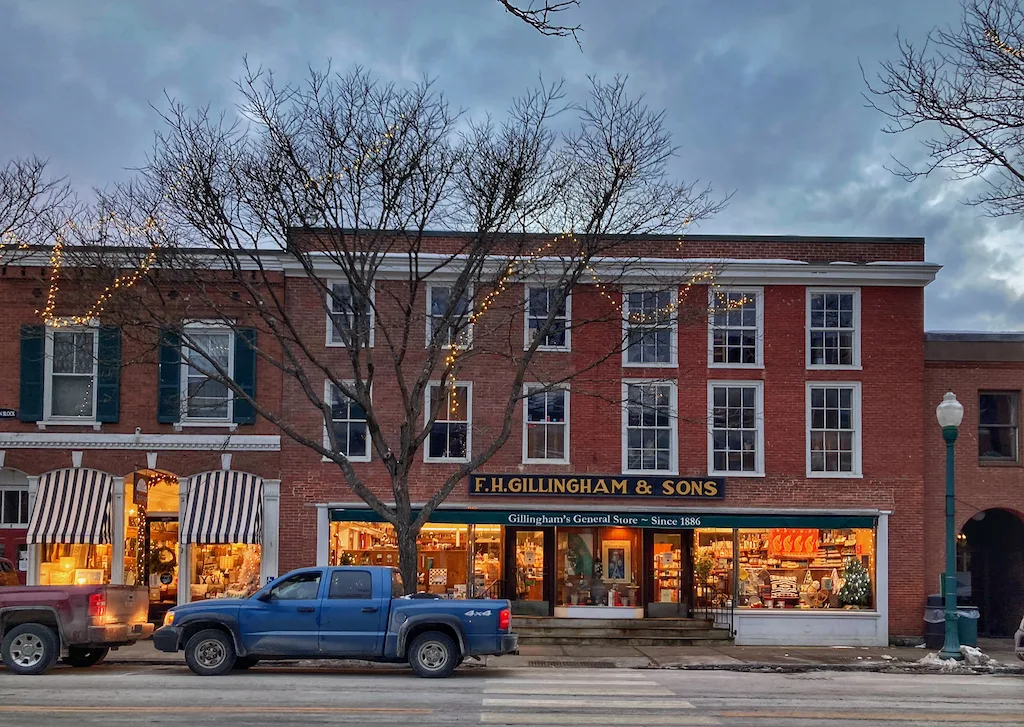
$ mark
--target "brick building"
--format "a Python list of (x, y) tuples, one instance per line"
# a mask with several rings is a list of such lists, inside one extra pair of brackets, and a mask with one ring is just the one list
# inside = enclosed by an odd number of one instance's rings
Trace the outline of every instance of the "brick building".
[[(625, 332), (626, 350), (599, 363), (586, 384), (524, 397), (509, 442), (446, 501), (420, 535), (419, 588), (452, 595), (502, 595), (521, 613), (582, 618), (685, 616), (707, 608), (729, 610), (741, 643), (885, 644), (891, 636), (920, 635), (922, 604), (933, 564), (926, 554), (926, 462), (932, 426), (925, 416), (937, 399), (926, 387), (923, 290), (939, 269), (925, 261), (923, 239), (692, 236), (681, 247), (674, 238), (638, 238), (646, 263), (603, 294), (593, 283), (577, 286), (564, 313), (567, 331), (549, 341), (541, 365), (576, 370)], [(24, 545), (29, 581), (70, 577), (128, 580), (133, 560), (161, 600), (180, 602), (234, 592), (247, 584), (255, 561), (262, 579), (308, 564), (397, 563), (393, 530), (352, 494), (339, 469), (228, 398), (222, 407), (215, 391), (202, 394), (216, 416), (190, 415), (188, 394), (204, 391), (203, 371), (180, 365), (181, 348), (164, 339), (156, 357), (119, 355), (126, 365), (115, 383), (102, 350), (95, 367), (65, 361), (54, 371), (54, 340), (78, 329), (40, 329), (35, 294), (46, 271), (31, 259), (0, 277), (7, 311), (0, 335), (23, 342), (3, 351), (10, 376), (2, 390), (19, 419), (0, 422), (4, 493), (21, 509), (7, 551)], [(432, 387), (426, 396), (445, 396), (447, 404), (411, 476), (414, 501), (421, 502), (495, 430), (505, 394), (503, 368), (484, 357), (468, 362), (451, 393)], [(211, 326), (209, 345), (254, 386), (257, 399), (275, 398), (285, 419), (312, 437), (326, 424), (293, 381), (256, 359), (247, 371), (246, 336)], [(100, 471), (110, 482), (111, 516), (84, 535), (86, 548), (47, 541), (63, 534), (43, 526), (59, 482), (84, 481), (83, 470)], [(288, 264), (286, 251), (264, 255), (283, 273), (283, 294), (306, 339), (322, 341), (323, 355), (344, 366), (343, 350), (333, 344), (331, 318), (304, 268)], [(365, 441), (365, 415), (355, 406), (336, 401), (331, 418), (355, 467), (386, 499), (389, 480)], [(649, 325), (631, 322), (630, 309), (662, 308), (664, 285), (652, 290), (647, 276), (682, 277), (696, 259), (714, 267), (717, 288), (677, 285), (668, 294), (691, 302)], [(98, 394), (91, 410), (54, 415), (55, 392), (76, 375), (93, 377), (90, 391), (118, 392), (116, 411)], [(544, 295), (543, 280), (509, 286), (502, 332), (529, 337), (531, 300)], [(238, 471), (258, 486), (259, 522), (248, 524), (236, 495), (225, 495)], [(846, 562), (861, 563), (871, 579), (866, 594), (840, 593)], [(235, 542), (198, 524), (202, 513), (224, 512), (244, 538)], [(611, 305), (623, 310), (580, 335), (573, 322)], [(394, 390), (385, 376), (373, 386), (374, 407), (386, 412)], [(386, 267), (374, 284), (378, 302), (401, 277)], [(101, 347), (102, 325), (63, 345)], [(153, 491), (173, 486), (178, 507), (153, 506)], [(438, 251), (458, 243), (457, 236), (437, 232), (430, 242)], [(159, 541), (177, 566), (161, 565), (152, 544)], [(34, 519), (32, 544), (24, 544), (24, 519)], [(420, 303), (428, 326), (431, 286)], [(139, 498), (138, 479), (158, 483)], [(170, 411), (163, 404), (174, 391), (182, 395)], [(316, 273), (331, 279), (326, 262)]]

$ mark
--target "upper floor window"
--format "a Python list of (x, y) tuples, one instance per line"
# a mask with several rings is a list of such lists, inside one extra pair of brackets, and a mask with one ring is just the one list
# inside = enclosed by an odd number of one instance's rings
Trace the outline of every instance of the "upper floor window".
[(564, 463), (568, 461), (568, 425), (569, 393), (566, 389), (545, 390), (542, 385), (527, 385), (527, 395), (525, 401), (524, 432), (524, 462), (549, 463)]
[(467, 290), (456, 298), (452, 286), (432, 284), (428, 286), (426, 342), (427, 347), (435, 339), (435, 335), (443, 337), (440, 342), (441, 347), (470, 347), (472, 339), (471, 307), (470, 303), (471, 293)]
[(709, 382), (709, 470), (711, 474), (720, 475), (736, 474), (764, 475), (764, 445), (763, 382)]
[(675, 315), (676, 297), (672, 291), (628, 291), (623, 292), (623, 308), (625, 332), (624, 366), (674, 366), (676, 359), (676, 319)]
[(231, 329), (210, 325), (193, 324), (186, 326), (182, 344), (181, 391), (182, 420), (191, 420), (221, 422), (231, 421), (232, 391), (223, 378), (224, 373), (229, 378), (233, 377), (234, 354), (233, 333)]
[(861, 391), (859, 383), (807, 383), (808, 452), (808, 475), (824, 477), (861, 477), (861, 432), (860, 399)]
[(27, 488), (0, 489), (0, 526), (26, 526), (29, 521), (29, 494)]
[(638, 473), (651, 472), (674, 473), (677, 469), (677, 415), (676, 384), (667, 382), (624, 382), (623, 389), (624, 397), (623, 458), (625, 471)]
[(983, 460), (1014, 462), (1018, 461), (1018, 429), (1019, 425), (1018, 396), (1017, 392), (981, 392), (979, 396), (979, 425), (978, 434), (979, 458)]
[(95, 418), (98, 362), (98, 337), (96, 329), (84, 328), (58, 328), (46, 330), (46, 374), (47, 378), (45, 411), (47, 419), (62, 420), (79, 419), (92, 422)]
[[(336, 451), (350, 460), (359, 461), (369, 461), (370, 453), (366, 410), (354, 400), (345, 395), (341, 389), (327, 381), (327, 391), (331, 408), (331, 426), (334, 434)], [(325, 432), (325, 448), (331, 448), (329, 435)]]
[(714, 367), (761, 367), (763, 362), (763, 292), (759, 289), (717, 289), (712, 287), (710, 293), (709, 350), (709, 366)]
[(812, 368), (857, 368), (861, 365), (860, 358), (860, 294), (858, 290), (820, 290), (808, 289), (807, 332), (807, 367)]
[(372, 347), (374, 340), (374, 328), (373, 291), (371, 287), (369, 299), (355, 291), (349, 283), (334, 282), (329, 284), (328, 304), (329, 308), (327, 331), (327, 345), (332, 346), (346, 346), (352, 342), (357, 341)]
[(531, 286), (525, 288), (526, 310), (525, 337), (524, 346), (528, 348), (532, 343), (540, 330), (547, 324), (549, 315), (551, 316), (551, 324), (546, 334), (538, 345), (538, 350), (565, 351), (570, 350), (570, 332), (569, 327), (571, 303), (571, 295), (562, 296), (558, 289)]
[(440, 404), (426, 443), (425, 456), (426, 461), (468, 461), (471, 448), (471, 432), (472, 410), (471, 384), (467, 382), (443, 387), (437, 383), (429, 384), (426, 394), (426, 417), (430, 416), (436, 401)]

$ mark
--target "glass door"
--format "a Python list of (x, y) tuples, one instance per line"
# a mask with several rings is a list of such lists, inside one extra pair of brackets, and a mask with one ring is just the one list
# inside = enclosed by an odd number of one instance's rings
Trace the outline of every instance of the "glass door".
[(693, 532), (687, 531), (670, 531), (650, 533), (651, 563), (649, 597), (647, 605), (647, 615), (651, 617), (670, 618), (684, 618), (689, 616), (690, 574), (691, 570), (690, 557), (690, 546)]
[(507, 528), (505, 545), (506, 559), (506, 596), (511, 601), (513, 614), (547, 616), (551, 613), (552, 561), (554, 554), (552, 549), (553, 529), (525, 529)]
[(165, 612), (176, 605), (178, 600), (179, 574), (179, 523), (177, 517), (153, 517), (146, 520), (148, 558), (146, 566), (150, 597), (150, 622), (161, 623)]

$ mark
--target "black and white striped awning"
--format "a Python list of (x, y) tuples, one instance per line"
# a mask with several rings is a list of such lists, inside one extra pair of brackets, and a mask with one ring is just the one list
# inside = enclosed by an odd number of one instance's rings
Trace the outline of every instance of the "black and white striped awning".
[(27, 540), (28, 544), (53, 543), (81, 543), (98, 544), (111, 542), (110, 523), (110, 503), (114, 477), (107, 473), (92, 469), (72, 468), (49, 472), (40, 477), (35, 503), (28, 527)]
[(186, 509), (182, 519), (181, 539), (183, 543), (212, 544), (242, 543), (259, 544), (262, 540), (263, 494), (263, 479), (255, 475), (233, 471), (215, 471), (192, 476), (189, 480)]

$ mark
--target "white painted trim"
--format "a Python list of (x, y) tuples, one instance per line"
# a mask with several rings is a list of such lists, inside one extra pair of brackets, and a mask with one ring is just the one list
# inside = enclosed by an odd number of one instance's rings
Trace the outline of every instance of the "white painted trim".
[[(451, 283), (441, 282), (429, 283), (426, 287), (425, 333), (424, 348), (430, 348), (432, 336), (432, 317), (431, 312), (432, 292), (434, 288), (439, 287), (452, 288)], [(454, 348), (467, 349), (472, 348), (474, 323), (468, 323), (465, 332), (468, 341), (465, 346), (457, 343), (441, 344), (440, 349), (447, 349)], [(465, 292), (467, 299), (467, 309), (466, 313), (467, 319), (472, 317), (474, 310), (474, 289), (473, 285), (467, 285)], [(453, 333), (450, 328), (449, 335)]]
[[(708, 418), (707, 435), (707, 470), (709, 475), (733, 478), (740, 477), (765, 477), (765, 427), (764, 404), (764, 382), (756, 380), (747, 381), (739, 380), (709, 380), (707, 387), (707, 414)], [(720, 471), (714, 469), (714, 444), (713, 431), (714, 427), (713, 412), (713, 392), (715, 388), (722, 386), (747, 387), (755, 388), (756, 453), (755, 460), (756, 471), (752, 472), (732, 471), (724, 470)]]
[(327, 505), (317, 505), (316, 526), (316, 560), (315, 565), (319, 567), (329, 566), (330, 515), (329, 508)]
[(888, 521), (889, 513), (881, 513), (878, 517), (876, 529), (875, 546), (875, 606), (881, 617), (879, 627), (880, 645), (885, 646), (889, 645), (889, 536)]
[[(803, 517), (836, 516), (878, 517), (882, 513), (892, 514), (875, 508), (839, 508), (747, 507), (725, 506), (710, 508), (698, 506), (681, 507), (669, 505), (656, 507), (658, 513), (665, 513), (685, 515), (723, 514), (734, 515), (791, 515)], [(535, 504), (518, 504), (510, 502), (492, 507), (470, 502), (446, 502), (440, 507), (444, 510), (481, 510), (496, 509), (520, 512), (536, 512), (548, 509), (561, 510), (568, 509), (555, 506), (540, 508)], [(316, 507), (325, 507), (329, 509), (350, 509), (369, 510), (369, 506), (363, 500), (320, 502)], [(613, 507), (616, 512), (641, 513), (651, 513), (653, 505), (633, 505), (623, 504)], [(570, 506), (573, 511), (604, 513), (609, 511), (609, 505), (579, 504)], [(415, 508), (422, 507), (426, 501), (414, 501), (410, 504)], [(387, 507), (396, 507), (394, 501), (383, 501)]]
[(280, 435), (209, 435), (187, 434), (115, 434), (12, 432), (0, 432), (0, 447), (8, 449), (83, 449), (161, 451), (183, 450), (230, 451), (280, 451)]
[[(622, 330), (622, 368), (646, 368), (650, 369), (665, 368), (678, 368), (678, 315), (679, 295), (678, 286), (673, 290), (671, 286), (667, 288), (632, 286), (623, 288), (621, 292)], [(666, 362), (628, 362), (629, 347), (628, 334), (630, 326), (629, 317), (628, 294), (632, 292), (666, 292), (670, 293), (671, 298), (669, 305), (674, 305), (670, 320), (670, 360)]]
[[(678, 406), (678, 389), (677, 382), (661, 379), (623, 379), (621, 386), (622, 398), (621, 405), (622, 427), (621, 443), (622, 473), (632, 475), (677, 475), (679, 470)], [(665, 385), (670, 386), (672, 391), (671, 400), (672, 406), (670, 414), (670, 470), (634, 470), (628, 468), (628, 389), (629, 385)]]
[[(565, 346), (554, 346), (538, 345), (537, 352), (571, 352), (572, 293), (570, 291), (565, 298)], [(524, 350), (528, 350), (532, 342), (530, 336), (529, 319), (529, 299), (531, 290), (547, 290), (551, 287), (534, 284), (526, 284), (523, 286), (524, 294)]]
[(570, 402), (571, 396), (570, 388), (568, 384), (552, 387), (551, 391), (558, 390), (564, 391), (564, 440), (565, 446), (564, 457), (559, 459), (528, 458), (528, 449), (527, 429), (528, 421), (528, 403), (530, 388), (535, 387), (542, 387), (546, 385), (536, 382), (524, 383), (523, 388), (522, 459), (522, 464), (537, 464), (566, 465), (570, 464), (570, 438), (571, 416)]
[[(841, 381), (819, 381), (805, 381), (805, 456), (806, 476), (810, 478), (833, 479), (863, 479), (862, 459), (862, 391), (861, 382)], [(853, 443), (853, 472), (848, 473), (840, 472), (811, 472), (811, 390), (816, 387), (849, 387), (853, 389), (852, 406), (852, 414), (854, 430)]]
[[(350, 462), (369, 462), (372, 458), (372, 444), (370, 440), (369, 432), (367, 427), (366, 446), (366, 452), (365, 456), (355, 457), (342, 453)], [(331, 408), (333, 404), (333, 400), (331, 388), (333, 384), (330, 380), (325, 380), (324, 392), (325, 402)], [(328, 429), (326, 421), (324, 421), (323, 432), (323, 448), (331, 450)], [(354, 380), (342, 380), (345, 385), (354, 385)], [(334, 461), (328, 457), (321, 457), (321, 461), (326, 462)], [(370, 393), (372, 404), (372, 383)]]
[[(179, 527), (179, 552), (178, 605), (183, 605), (191, 602), (192, 545), (181, 541), (183, 529)], [(193, 480), (192, 476), (179, 479), (179, 525), (184, 514), (188, 509), (188, 496)]]
[(124, 584), (125, 538), (126, 534), (125, 511), (125, 477), (114, 477), (111, 493), (111, 523), (112, 543), (111, 584)]
[[(346, 348), (344, 342), (333, 342), (333, 322), (330, 314), (338, 312), (333, 311), (333, 298), (330, 292), (334, 284), (348, 285), (351, 291), (351, 285), (346, 279), (326, 279), (325, 284), (328, 290), (326, 294), (326, 333), (325, 346), (329, 348)], [(375, 294), (376, 286), (375, 281), (370, 281), (369, 332), (368, 348), (373, 348), (375, 340), (376, 314), (375, 305)]]
[(280, 490), (280, 480), (263, 480), (263, 528), (261, 550), (261, 583), (265, 584), (276, 578), (279, 573)]
[[(429, 463), (448, 463), (453, 462), (462, 463), (470, 461), (472, 456), (473, 404), (472, 398), (473, 392), (473, 381), (456, 381), (455, 386), (467, 388), (467, 427), (466, 456), (463, 458), (429, 457), (429, 434), (423, 444), (424, 462)], [(441, 381), (429, 381), (424, 393), (425, 398), (424, 421), (425, 426), (431, 410), (430, 392), (433, 386), (441, 386)], [(434, 422), (441, 421), (445, 422), (452, 421), (446, 419), (440, 420), (435, 418)]]
[(234, 422), (220, 421), (186, 420), (173, 423), (173, 428), (175, 432), (180, 432), (186, 429), (194, 428), (217, 429), (222, 429), (233, 432), (237, 430), (238, 424)]
[[(37, 544), (28, 544), (28, 569), (26, 575), (26, 584), (32, 586), (39, 585), (39, 580), (41, 556), (41, 545)], [(29, 515), (30, 519), (34, 511), (40, 477), (37, 475), (28, 475), (29, 509)]]
[[(861, 349), (862, 326), (861, 303), (861, 292), (858, 288), (818, 287), (807, 287), (805, 294), (805, 365), (808, 370), (862, 370)], [(811, 364), (811, 299), (814, 294), (853, 294), (854, 331), (853, 340), (853, 365), (837, 365)]]
[[(756, 286), (735, 287), (709, 286), (708, 321), (708, 367), (726, 369), (764, 369), (764, 343), (765, 333), (764, 310), (764, 288)], [(737, 293), (754, 296), (756, 305), (755, 364), (729, 363), (714, 363), (714, 333), (716, 329), (713, 324), (714, 307), (718, 293)]]
[[(195, 426), (225, 426), (233, 423), (233, 413), (234, 393), (231, 387), (227, 385), (227, 415), (223, 417), (191, 417), (187, 416), (188, 406), (188, 372), (190, 368), (186, 354), (186, 350), (191, 349), (186, 340), (181, 340), (179, 393), (180, 407), (180, 416), (175, 428)], [(183, 328), (184, 338), (188, 337), (187, 331), (205, 332), (226, 334), (229, 340), (228, 345), (228, 366), (227, 370), (228, 378), (234, 379), (235, 333), (233, 328), (220, 323), (201, 321), (190, 321)]]
[[(92, 325), (55, 328), (46, 325), (44, 336), (44, 359), (43, 418), (39, 424), (54, 426), (62, 425), (73, 426), (95, 426), (97, 422), (98, 374), (98, 353), (99, 339), (98, 322)], [(92, 417), (52, 416), (53, 370), (54, 356), (53, 351), (55, 333), (90, 333), (92, 337)]]

